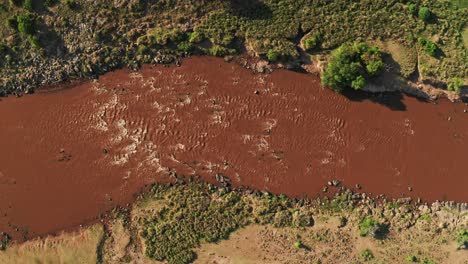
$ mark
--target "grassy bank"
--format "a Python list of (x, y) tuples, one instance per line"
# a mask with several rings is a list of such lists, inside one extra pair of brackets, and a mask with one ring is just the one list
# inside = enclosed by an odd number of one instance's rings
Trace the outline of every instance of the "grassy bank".
[(266, 193), (247, 191), (236, 191), (201, 183), (171, 185), (154, 185), (152, 189), (140, 197), (131, 209), (116, 210), (106, 218), (104, 226), (98, 225), (83, 229), (79, 232), (61, 235), (27, 242), (21, 245), (10, 245), (0, 253), (0, 259), (12, 263), (35, 263), (35, 261), (57, 263), (193, 263), (216, 263), (222, 260), (237, 263), (400, 263), (406, 262), (431, 263), (463, 263), (468, 243), (468, 218), (467, 209), (455, 204), (411, 205), (406, 201), (373, 200), (346, 190), (339, 193), (333, 199), (299, 200)]
[[(374, 1), (276, 0), (254, 1), (239, 0), (221, 1), (192, 1), (188, 0), (172, 1), (147, 1), (143, 0), (113, 1), (51, 0), (43, 1), (9, 0), (0, 4), (0, 53), (4, 59), (0, 61), (1, 90), (2, 94), (30, 92), (40, 84), (59, 82), (71, 78), (93, 77), (110, 70), (126, 66), (134, 68), (144, 63), (169, 63), (187, 54), (207, 54), (217, 56), (235, 55), (247, 52), (254, 56), (290, 67), (296, 67), (319, 58), (327, 60), (331, 51), (348, 42), (366, 42), (379, 43), (383, 46), (390, 41), (409, 53), (404, 57), (411, 60), (407, 63), (398, 62), (400, 75), (406, 78), (418, 78), (447, 89), (449, 83), (466, 84), (468, 60), (466, 42), (467, 9), (457, 1), (398, 1), (394, 0)], [(400, 54), (391, 54), (397, 58)]]

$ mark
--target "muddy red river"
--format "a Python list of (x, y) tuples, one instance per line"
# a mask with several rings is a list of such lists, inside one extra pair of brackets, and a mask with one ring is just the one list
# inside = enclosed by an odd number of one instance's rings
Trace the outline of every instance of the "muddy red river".
[(405, 96), (391, 95), (370, 100), (362, 96), (346, 97), (321, 87), (318, 78), (281, 69), (269, 75), (254, 74), (234, 63), (227, 63), (217, 58), (199, 57), (185, 60), (181, 67), (145, 66), (138, 72), (122, 70), (104, 75), (100, 79), (57, 91), (42, 92), (20, 98), (4, 98), (0, 102), (0, 229), (14, 234), (17, 240), (55, 232), (88, 222), (106, 210), (132, 201), (135, 195), (145, 184), (168, 180), (172, 171), (185, 176), (196, 175), (211, 182), (217, 173), (230, 177), (233, 184), (295, 196), (317, 196), (328, 180), (337, 179), (350, 188), (357, 183), (363, 186), (363, 191), (395, 197), (410, 196), (429, 200), (444, 199), (467, 202), (468, 114), (463, 113), (467, 106), (442, 100), (436, 105)]

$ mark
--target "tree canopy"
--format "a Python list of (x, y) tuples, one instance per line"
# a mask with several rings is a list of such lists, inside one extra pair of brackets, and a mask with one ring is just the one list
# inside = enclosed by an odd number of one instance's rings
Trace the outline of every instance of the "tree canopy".
[(348, 88), (361, 89), (365, 85), (368, 78), (376, 75), (380, 72), (384, 65), (379, 48), (376, 46), (370, 46), (365, 43), (357, 43), (351, 44), (344, 44), (334, 51), (326, 69), (322, 75), (322, 84), (329, 87), (335, 91), (340, 92), (344, 89)]

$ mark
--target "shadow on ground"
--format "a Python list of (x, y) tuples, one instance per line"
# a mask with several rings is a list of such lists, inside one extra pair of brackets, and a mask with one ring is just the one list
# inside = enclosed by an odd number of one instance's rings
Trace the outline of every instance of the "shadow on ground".
[(232, 14), (239, 17), (243, 17), (251, 19), (267, 19), (272, 17), (272, 12), (266, 4), (259, 0), (230, 0), (229, 3)]

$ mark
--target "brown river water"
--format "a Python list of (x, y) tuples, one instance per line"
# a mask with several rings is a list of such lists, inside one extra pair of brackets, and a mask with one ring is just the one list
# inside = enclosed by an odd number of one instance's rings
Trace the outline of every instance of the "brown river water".
[(111, 208), (131, 202), (142, 187), (156, 181), (168, 181), (172, 171), (187, 176), (196, 175), (213, 182), (215, 174), (220, 173), (230, 178), (234, 186), (242, 186), (300, 197), (305, 195), (316, 197), (329, 179), (337, 179), (350, 188), (357, 183), (363, 186), (362, 191), (394, 197), (412, 196), (431, 201), (438, 199), (468, 202), (468, 187), (468, 114), (462, 112), (468, 107), (463, 104), (440, 100), (437, 105), (402, 95), (387, 95), (383, 97), (371, 97), (364, 95), (343, 96), (321, 87), (317, 77), (280, 69), (269, 75), (254, 74), (234, 63), (226, 63), (219, 58), (195, 57), (184, 61), (181, 67), (145, 66), (138, 72), (121, 70), (104, 75), (97, 81), (84, 82), (71, 88), (42, 92), (20, 98), (3, 98), (0, 102), (0, 230), (13, 234), (15, 239), (21, 240), (70, 228), (90, 221)]

